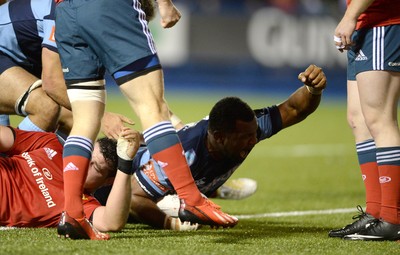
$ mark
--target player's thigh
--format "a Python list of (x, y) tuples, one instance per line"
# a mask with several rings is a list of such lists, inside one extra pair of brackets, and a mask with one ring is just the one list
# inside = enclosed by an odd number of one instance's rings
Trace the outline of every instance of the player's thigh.
[(366, 122), (371, 122), (379, 121), (390, 122), (396, 119), (397, 108), (400, 92), (400, 73), (385, 71), (367, 71), (369, 72), (364, 72), (357, 75), (357, 80), (359, 87), (360, 100), (362, 109)]
[(60, 106), (51, 98), (47, 94), (42, 87), (38, 87), (30, 92), (27, 101), (26, 105), (25, 110), (29, 115), (41, 115), (42, 120), (49, 122), (53, 122), (57, 121), (60, 111)]
[(140, 119), (143, 127), (145, 129), (161, 121), (169, 120), (169, 113), (167, 104), (164, 98), (164, 87), (162, 70), (159, 69), (133, 79), (125, 83), (120, 86), (121, 91), (125, 95), (133, 109)]
[(10, 114), (14, 113), (14, 107), (16, 102), (19, 97), (27, 91), (27, 90), (38, 78), (34, 76), (22, 68), (17, 66), (9, 68), (0, 74), (0, 89), (1, 93), (0, 102), (0, 111), (10, 113)]

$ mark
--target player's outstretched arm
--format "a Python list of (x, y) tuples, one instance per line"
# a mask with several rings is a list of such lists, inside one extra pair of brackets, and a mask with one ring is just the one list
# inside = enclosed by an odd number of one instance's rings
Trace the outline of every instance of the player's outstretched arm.
[(58, 53), (51, 50), (43, 46), (42, 53), (42, 87), (46, 92), (48, 96), (52, 98), (55, 102), (61, 106), (65, 107), (66, 109), (71, 110), (71, 105), (67, 94), (67, 90), (62, 70), (61, 61)]
[(306, 70), (298, 75), (298, 79), (303, 83), (303, 86), (296, 90), (287, 100), (282, 103), (278, 105), (279, 110), (281, 115), (283, 128), (288, 127), (302, 121), (309, 115), (315, 111), (319, 105), (321, 98), (323, 90), (326, 88), (327, 82), (323, 69), (315, 65), (310, 65)]
[(0, 126), (0, 152), (5, 152), (9, 150), (14, 144), (14, 137), (13, 133), (11, 129), (5, 126)]
[(96, 229), (100, 231), (119, 231), (125, 226), (129, 213), (131, 194), (132, 165), (132, 161), (139, 147), (140, 139), (140, 134), (136, 131), (126, 127), (122, 129), (117, 145), (118, 163), (118, 170), (109, 196), (105, 206), (98, 207), (94, 212), (93, 217), (93, 224)]

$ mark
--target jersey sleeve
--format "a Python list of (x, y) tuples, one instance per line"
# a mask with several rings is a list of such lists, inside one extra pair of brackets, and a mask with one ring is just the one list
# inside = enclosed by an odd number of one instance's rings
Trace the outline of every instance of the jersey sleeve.
[(53, 0), (49, 0), (47, 1), (51, 1), (51, 5), (50, 12), (49, 14), (43, 17), (43, 24), (42, 22), (43, 28), (43, 36), (42, 47), (45, 47), (55, 52), (58, 52), (56, 43), (55, 38), (55, 8), (55, 4)]
[(93, 213), (95, 209), (101, 206), (101, 205), (97, 199), (92, 196), (84, 194), (82, 199), (84, 211), (86, 218), (91, 219)]
[(255, 110), (257, 121), (259, 127), (258, 134), (258, 138), (260, 141), (269, 138), (277, 133), (281, 130), (282, 130), (282, 119), (279, 110), (277, 106), (273, 106), (269, 107)]
[(42, 132), (26, 131), (9, 127), (13, 130), (14, 136), (14, 144), (8, 152), (3, 153), (9, 155), (14, 155), (19, 154), (23, 152), (27, 152), (46, 147), (58, 148), (62, 152), (62, 145), (57, 137), (54, 133), (46, 132)]

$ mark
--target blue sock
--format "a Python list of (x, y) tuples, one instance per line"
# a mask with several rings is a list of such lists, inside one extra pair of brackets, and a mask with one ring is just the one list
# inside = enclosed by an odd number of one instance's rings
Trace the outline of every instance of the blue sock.
[(29, 131), (31, 131), (46, 132), (40, 128), (33, 123), (29, 118), (29, 115), (22, 120), (18, 126), (19, 129)]
[(0, 117), (0, 125), (2, 125), (6, 126), (10, 125), (10, 123), (9, 116), (5, 114), (1, 114)]

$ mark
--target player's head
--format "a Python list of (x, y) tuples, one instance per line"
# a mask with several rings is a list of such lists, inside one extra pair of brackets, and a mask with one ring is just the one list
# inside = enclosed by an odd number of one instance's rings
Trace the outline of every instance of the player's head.
[(257, 142), (257, 134), (258, 126), (256, 120), (255, 114), (249, 105), (237, 97), (226, 97), (217, 102), (211, 110), (209, 118), (208, 136), (213, 138), (212, 145), (214, 150), (217, 150), (219, 155), (237, 161), (243, 161)]
[(97, 142), (95, 143), (91, 161), (89, 166), (88, 175), (85, 183), (85, 187), (88, 191), (92, 191), (96, 189), (105, 183), (107, 178), (115, 176), (117, 169), (117, 163), (118, 157), (116, 152), (116, 148), (117, 142), (112, 139), (103, 137), (97, 140)]

